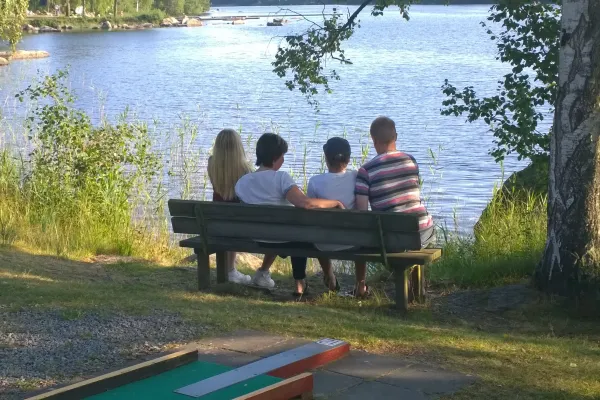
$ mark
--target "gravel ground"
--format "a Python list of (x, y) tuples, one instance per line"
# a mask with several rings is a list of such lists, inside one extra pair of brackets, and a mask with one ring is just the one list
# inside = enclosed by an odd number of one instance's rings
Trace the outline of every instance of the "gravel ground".
[(79, 314), (57, 311), (33, 311), (5, 312), (0, 309), (0, 399), (20, 399), (25, 397), (26, 392), (54, 385), (67, 383), (75, 379), (98, 374), (107, 370), (119, 368), (135, 359), (168, 350), (180, 344), (198, 339), (205, 329), (185, 322), (175, 314), (157, 313), (145, 316), (131, 316), (113, 313), (107, 314)]

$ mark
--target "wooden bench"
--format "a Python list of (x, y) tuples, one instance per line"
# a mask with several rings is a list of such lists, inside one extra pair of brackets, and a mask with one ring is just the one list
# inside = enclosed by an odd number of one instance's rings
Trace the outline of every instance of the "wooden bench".
[[(225, 260), (225, 251), (231, 251), (261, 254), (272, 253), (313, 258), (323, 257), (340, 260), (381, 262), (394, 271), (396, 292), (396, 307), (407, 311), (409, 301), (417, 300), (421, 303), (424, 299), (424, 286), (423, 267), (441, 257), (441, 249), (423, 249), (422, 244), (433, 235), (433, 227), (419, 232), (418, 216), (410, 214), (356, 211), (352, 210), (309, 210), (283, 206), (266, 206), (171, 199), (168, 204), (174, 233), (199, 235), (180, 241), (180, 247), (193, 248), (198, 258), (198, 290), (208, 289), (210, 285), (209, 255), (216, 253), (218, 283), (228, 282)], [(320, 251), (316, 249), (280, 248), (270, 250), (267, 243), (258, 243), (257, 240), (320, 243), (361, 246), (357, 249), (338, 251)]]

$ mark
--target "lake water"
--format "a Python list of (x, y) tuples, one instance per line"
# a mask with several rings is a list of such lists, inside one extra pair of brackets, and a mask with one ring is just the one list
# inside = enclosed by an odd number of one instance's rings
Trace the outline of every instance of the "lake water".
[[(346, 45), (347, 55), (355, 64), (346, 66), (332, 64), (343, 78), (333, 84), (334, 94), (319, 96), (320, 112), (316, 113), (299, 92), (290, 92), (271, 69), (280, 35), (307, 29), (307, 21), (289, 19), (291, 24), (280, 27), (266, 27), (266, 19), (247, 21), (245, 25), (212, 24), (203, 27), (139, 31), (45, 34), (25, 37), (20, 48), (50, 51), (51, 57), (47, 59), (13, 63), (0, 71), (0, 88), (5, 116), (17, 110), (9, 94), (25, 87), (32, 76), (70, 66), (70, 80), (79, 97), (78, 104), (97, 117), (101, 112), (113, 118), (128, 106), (141, 118), (148, 121), (159, 119), (164, 125), (174, 124), (185, 114), (201, 127), (194, 145), (207, 150), (222, 127), (242, 127), (243, 132), (254, 137), (267, 130), (276, 130), (291, 142), (291, 152), (285, 161), (298, 177), (304, 157), (307, 161), (307, 174), (317, 173), (321, 167), (321, 147), (328, 136), (347, 135), (355, 155), (360, 155), (372, 119), (380, 114), (392, 117), (398, 126), (400, 148), (413, 154), (420, 162), (428, 204), (437, 219), (451, 225), (456, 214), (462, 231), (471, 229), (503, 174), (488, 152), (494, 141), (483, 123), (466, 124), (464, 118), (442, 117), (440, 112), (443, 95), (440, 88), (446, 78), (459, 87), (474, 85), (479, 94), (493, 94), (499, 80), (509, 69), (495, 59), (495, 46), (479, 23), (487, 17), (489, 6), (417, 6), (412, 9), (410, 22), (404, 21), (397, 11), (390, 11), (381, 17), (371, 17), (367, 11), (361, 18), (361, 27)], [(277, 13), (278, 7), (220, 7), (220, 13), (241, 15)], [(504, 164), (504, 176), (525, 166), (514, 158), (508, 158)], [(292, 10), (305, 14), (322, 12), (321, 6), (291, 6)], [(159, 148), (163, 139), (159, 135), (156, 139)]]

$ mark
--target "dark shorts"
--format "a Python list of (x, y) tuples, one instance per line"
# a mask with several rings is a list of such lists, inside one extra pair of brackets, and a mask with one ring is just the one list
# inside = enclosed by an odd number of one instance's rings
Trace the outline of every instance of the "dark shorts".
[[(266, 249), (270, 249), (274, 250), (270, 253), (276, 253), (280, 258), (286, 258), (289, 256), (285, 255), (278, 254), (277, 250), (283, 248), (306, 249), (316, 249), (312, 243), (298, 242), (273, 243), (265, 242), (257, 242), (260, 246)], [(299, 280), (305, 279), (306, 275), (307, 257), (290, 257), (292, 266), (292, 270), (294, 279)]]

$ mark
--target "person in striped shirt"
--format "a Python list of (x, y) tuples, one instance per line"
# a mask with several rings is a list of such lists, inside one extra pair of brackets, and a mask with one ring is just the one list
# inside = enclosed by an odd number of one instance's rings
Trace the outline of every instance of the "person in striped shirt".
[[(433, 238), (433, 221), (421, 199), (420, 187), (419, 168), (415, 158), (411, 155), (398, 150), (396, 146), (397, 134), (394, 121), (387, 117), (377, 117), (370, 126), (370, 133), (377, 155), (359, 169), (355, 187), (356, 202), (355, 207), (360, 210), (368, 210), (369, 203), (372, 210), (377, 211), (415, 213), (419, 215), (419, 228), (422, 233), (422, 241), (424, 245)], [(369, 291), (365, 282), (366, 276), (366, 267), (360, 271), (357, 264), (357, 284), (356, 293), (360, 296)]]

